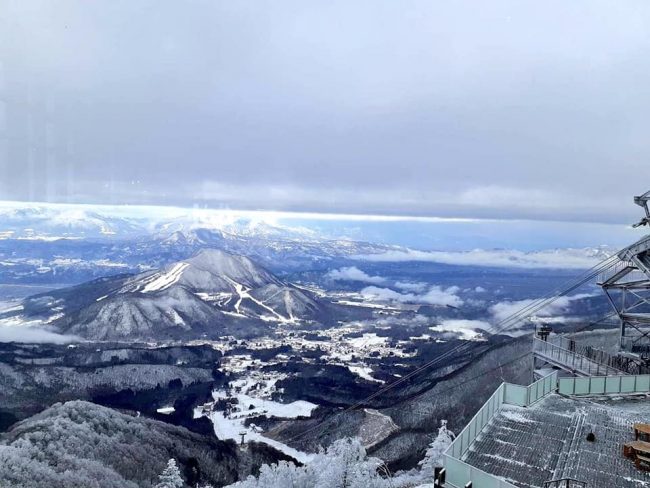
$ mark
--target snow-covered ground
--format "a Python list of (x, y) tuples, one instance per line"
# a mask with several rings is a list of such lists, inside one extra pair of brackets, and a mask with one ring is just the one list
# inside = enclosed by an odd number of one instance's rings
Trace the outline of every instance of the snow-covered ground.
[(168, 406), (166, 407), (162, 407), (158, 409), (157, 408), (157, 413), (168, 415), (174, 412), (175, 410), (176, 409), (172, 406)]
[(348, 369), (353, 373), (356, 374), (362, 378), (372, 382), (385, 383), (385, 381), (377, 379), (371, 376), (373, 371), (372, 368), (366, 366), (352, 365), (348, 365)]
[(162, 290), (166, 289), (178, 281), (182, 274), (183, 270), (189, 266), (189, 263), (183, 262), (178, 262), (167, 272), (165, 272), (154, 275), (155, 277), (151, 282), (146, 283), (142, 290), (145, 293)]
[(290, 456), (302, 463), (307, 463), (313, 458), (312, 454), (306, 453), (299, 451), (273, 439), (267, 438), (257, 431), (257, 427), (253, 425), (246, 427), (242, 419), (234, 419), (226, 417), (224, 412), (212, 412), (209, 417), (213, 423), (216, 436), (220, 439), (228, 439), (241, 440), (241, 434), (245, 433), (245, 441), (253, 441), (265, 443)]
[(216, 436), (220, 439), (232, 439), (240, 442), (243, 433), (245, 441), (255, 441), (267, 444), (304, 463), (312, 458), (311, 454), (301, 452), (276, 440), (264, 436), (261, 428), (253, 423), (246, 424), (247, 420), (263, 416), (269, 418), (292, 419), (300, 417), (309, 417), (317, 407), (314, 403), (300, 400), (285, 404), (272, 400), (271, 396), (276, 390), (275, 385), (277, 381), (286, 376), (279, 373), (266, 374), (258, 373), (229, 383), (227, 390), (217, 390), (213, 391), (214, 404), (198, 407), (195, 411), (195, 418), (206, 414), (206, 410), (213, 424)]
[(270, 313), (270, 315), (265, 315), (259, 317), (262, 319), (268, 321), (275, 321), (289, 323), (293, 323), (297, 320), (292, 316), (288, 317), (283, 316), (267, 305), (250, 294), (251, 290), (238, 283), (237, 283), (232, 280), (228, 279), (235, 288), (238, 298), (235, 307), (236, 313), (241, 313), (240, 308), (242, 301), (246, 299), (251, 301)]

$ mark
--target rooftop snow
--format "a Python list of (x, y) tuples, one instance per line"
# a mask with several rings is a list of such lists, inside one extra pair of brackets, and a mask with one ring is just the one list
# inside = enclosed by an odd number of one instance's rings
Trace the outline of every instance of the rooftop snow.
[[(469, 464), (523, 488), (540, 488), (549, 480), (568, 477), (587, 482), (588, 488), (635, 488), (650, 487), (650, 474), (636, 469), (633, 461), (622, 457), (622, 443), (634, 440), (632, 425), (636, 422), (647, 422), (650, 418), (650, 402), (647, 397), (620, 397), (616, 399), (576, 399), (552, 394), (528, 408), (505, 405), (471, 446), (463, 461)], [(590, 431), (596, 436), (596, 442), (589, 442), (585, 439)]]

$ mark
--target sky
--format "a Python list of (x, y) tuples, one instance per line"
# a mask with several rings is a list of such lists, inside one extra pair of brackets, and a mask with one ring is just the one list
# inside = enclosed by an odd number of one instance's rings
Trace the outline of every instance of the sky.
[(140, 0), (82, 1), (0, 0), (0, 200), (191, 206), (341, 214), (421, 216), (507, 222), (521, 236), (541, 221), (567, 227), (629, 224), (641, 217), (631, 198), (650, 189), (650, 62), (650, 4), (646, 1), (508, 1), (360, 0), (198, 1)]

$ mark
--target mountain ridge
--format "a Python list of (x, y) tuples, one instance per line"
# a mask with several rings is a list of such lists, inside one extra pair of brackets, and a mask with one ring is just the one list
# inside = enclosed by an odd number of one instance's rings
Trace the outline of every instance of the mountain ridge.
[(59, 332), (96, 340), (142, 339), (157, 340), (180, 336), (203, 337), (228, 335), (239, 323), (242, 327), (269, 328), (272, 324), (293, 323), (297, 321), (321, 321), (329, 316), (328, 308), (330, 304), (306, 290), (298, 288), (282, 280), (247, 257), (216, 249), (203, 249), (188, 259), (171, 264), (158, 271), (149, 271), (133, 275), (116, 275), (30, 297), (24, 300), (20, 312), (29, 317), (42, 317), (45, 324)]

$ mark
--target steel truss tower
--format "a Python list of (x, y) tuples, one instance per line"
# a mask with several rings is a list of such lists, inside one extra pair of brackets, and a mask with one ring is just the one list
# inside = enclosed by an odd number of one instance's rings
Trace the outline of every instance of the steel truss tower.
[(600, 284), (619, 318), (620, 324), (620, 347), (622, 352), (632, 353), (645, 357), (650, 357), (650, 234), (634, 244), (626, 248), (618, 253), (619, 263), (601, 279)]

